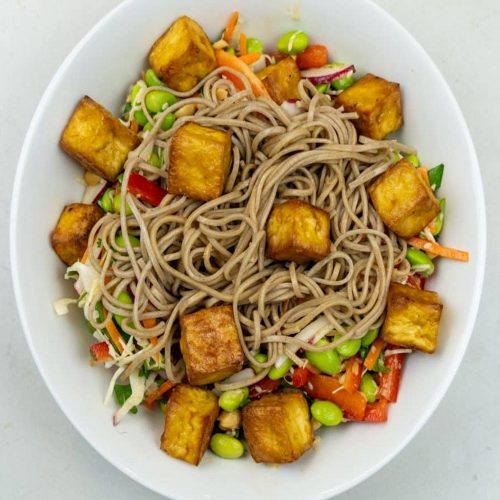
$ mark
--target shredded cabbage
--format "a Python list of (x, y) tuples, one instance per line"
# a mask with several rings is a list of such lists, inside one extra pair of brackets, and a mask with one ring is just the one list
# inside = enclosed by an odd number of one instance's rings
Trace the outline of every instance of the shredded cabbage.
[(68, 314), (69, 310), (67, 305), (73, 304), (77, 304), (78, 300), (78, 299), (65, 298), (61, 298), (53, 302), (53, 306), (56, 313), (56, 314), (60, 316)]
[(113, 419), (113, 425), (117, 425), (130, 410), (135, 406), (140, 405), (143, 399), (145, 391), (145, 381), (144, 377), (139, 376), (137, 369), (129, 377), (132, 392), (130, 397), (129, 397), (118, 411), (114, 414)]

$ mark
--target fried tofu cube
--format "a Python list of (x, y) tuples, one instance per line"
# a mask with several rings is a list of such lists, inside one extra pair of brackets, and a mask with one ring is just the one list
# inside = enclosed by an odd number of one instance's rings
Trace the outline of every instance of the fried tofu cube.
[(186, 16), (181, 16), (156, 40), (149, 53), (149, 63), (158, 76), (171, 88), (178, 91), (187, 91), (191, 89), (216, 67), (216, 62), (214, 50), (206, 34), (197, 22)]
[(416, 235), (428, 225), (440, 212), (439, 202), (430, 188), (429, 183), (424, 180), (417, 170), (408, 160), (402, 159), (388, 169), (376, 179), (369, 189), (371, 200), (377, 212), (387, 227), (403, 238), (409, 238)]
[(124, 125), (107, 110), (89, 97), (86, 96), (82, 98), (68, 122), (62, 134), (60, 141), (61, 148), (85, 168), (90, 171), (110, 181), (114, 181), (121, 171), (130, 151), (134, 149), (140, 141), (136, 134)]
[(299, 98), (298, 86), (301, 79), (300, 71), (295, 61), (292, 57), (287, 57), (276, 64), (270, 65), (256, 74), (262, 81), (270, 96), (276, 103), (281, 104), (286, 100)]
[(104, 214), (103, 210), (96, 205), (92, 204), (74, 203), (64, 207), (54, 230), (51, 236), (51, 243), (54, 250), (61, 260), (69, 266), (73, 264), (78, 260), (82, 258), (87, 248), (89, 235), (93, 227), (96, 223)]
[(267, 243), (267, 256), (273, 259), (283, 261), (293, 261), (300, 264), (312, 261), (319, 261), (327, 256), (330, 251), (330, 219), (328, 213), (321, 209), (301, 200), (291, 200), (275, 205), (271, 213), (266, 227)]
[(171, 194), (184, 195), (195, 200), (207, 201), (217, 198), (223, 194), (225, 182), (231, 165), (231, 135), (227, 132), (203, 126), (190, 122), (178, 129), (172, 137), (169, 154), (168, 189)]
[(172, 391), (168, 401), (165, 416), (164, 431), (161, 438), (160, 448), (172, 457), (180, 459), (197, 466), (206, 450), (219, 412), (218, 400), (214, 393), (208, 390), (192, 387), (186, 384), (176, 385)]
[(343, 106), (345, 112), (356, 112), (359, 118), (353, 121), (359, 134), (378, 140), (382, 140), (389, 134), (398, 130), (403, 124), (403, 118), (400, 87), (398, 83), (391, 82), (371, 74), (367, 74), (341, 93), (335, 100), (335, 107)]
[(311, 448), (313, 440), (313, 435), (309, 413), (308, 405), (302, 392), (282, 392), (265, 395), (260, 399), (253, 401), (243, 408), (242, 425), (251, 456), (256, 462), (275, 463), (287, 463), (295, 461)]
[(440, 319), (443, 307), (439, 295), (435, 292), (419, 289), (393, 282), (390, 286), (388, 294), (387, 312), (382, 331), (382, 337), (386, 342), (400, 346), (417, 349), (431, 354), (436, 350)]
[(181, 316), (180, 320), (181, 328), (181, 338), (180, 345), (186, 368), (189, 383), (193, 385), (205, 385), (222, 380), (241, 370), (244, 362), (244, 356), (235, 324), (232, 306), (226, 305), (212, 307)]

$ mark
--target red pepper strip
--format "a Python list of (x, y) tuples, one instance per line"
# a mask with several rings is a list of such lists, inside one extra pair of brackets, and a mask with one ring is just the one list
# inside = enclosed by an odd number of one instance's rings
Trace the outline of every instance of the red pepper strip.
[(149, 180), (143, 176), (133, 172), (129, 175), (128, 187), (128, 191), (137, 198), (154, 206), (158, 206), (167, 194), (167, 191), (156, 183)]
[(292, 376), (292, 384), (296, 387), (300, 388), (304, 386), (309, 380), (312, 374), (307, 368), (303, 368), (299, 367), (295, 368)]
[(388, 412), (389, 406), (388, 401), (382, 397), (374, 403), (368, 403), (366, 409), (365, 414), (363, 420), (364, 422), (377, 423), (382, 423), (387, 421), (388, 417)]
[(426, 281), (426, 278), (422, 276), (419, 274), (415, 274), (413, 275), (409, 275), (407, 278), (406, 284), (411, 287), (421, 290), (424, 290)]
[(385, 373), (381, 373), (378, 378), (379, 384), (379, 394), (392, 403), (396, 402), (398, 394), (402, 370), (404, 362), (405, 356), (404, 354), (394, 354), (387, 356), (385, 356), (384, 361), (385, 366), (390, 370)]
[(109, 349), (107, 344), (105, 341), (93, 344), (90, 347), (90, 352), (92, 357), (95, 362), (99, 363), (111, 360), (111, 356), (109, 353)]
[(272, 392), (277, 389), (280, 385), (280, 380), (273, 380), (266, 377), (259, 382), (254, 384), (249, 387), (249, 399), (257, 399), (264, 395)]
[(346, 366), (346, 371), (344, 380), (343, 384), (345, 389), (351, 393), (353, 393), (359, 390), (360, 383), (361, 381), (363, 368), (362, 365), (362, 361), (354, 357), (352, 357), (347, 361)]
[(330, 376), (311, 374), (309, 382), (305, 385), (304, 390), (313, 398), (330, 401), (336, 404), (345, 412), (357, 419), (363, 419), (367, 403), (366, 397), (362, 393), (358, 392), (351, 393), (345, 389), (341, 383), (335, 378)]

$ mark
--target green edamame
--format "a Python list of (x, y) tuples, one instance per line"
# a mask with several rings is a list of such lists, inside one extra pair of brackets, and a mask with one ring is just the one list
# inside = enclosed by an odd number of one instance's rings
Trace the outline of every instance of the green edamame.
[(327, 92), (330, 86), (330, 84), (329, 83), (326, 83), (322, 84), (316, 85), (316, 88), (319, 93), (323, 93), (323, 94)]
[(138, 94), (142, 88), (142, 86), (140, 83), (136, 83), (133, 87), (130, 96), (130, 101), (132, 105), (134, 105)]
[(271, 368), (268, 374), (268, 377), (273, 380), (278, 380), (284, 377), (289, 371), (293, 364), (292, 359), (291, 361), (288, 357), (286, 360), (281, 363), (278, 367), (275, 365)]
[(155, 114), (162, 111), (165, 105), (171, 106), (177, 102), (177, 99), (174, 95), (167, 91), (159, 90), (153, 90), (146, 95), (145, 99), (145, 103), (147, 108), (149, 112)]
[(412, 155), (408, 155), (404, 158), (408, 161), (415, 167), (419, 167), (420, 166), (420, 162), (418, 156), (413, 154)]
[(144, 82), (145, 80), (147, 86), (149, 87), (158, 86), (165, 86), (165, 85), (160, 79), (154, 71), (154, 70), (150, 68), (145, 72), (144, 77)]
[(309, 39), (307, 34), (299, 30), (294, 30), (296, 31), (291, 31), (283, 35), (279, 40), (277, 46), (278, 50), (284, 54), (295, 55), (303, 51), (307, 48)]
[[(306, 351), (306, 357), (310, 363), (324, 373), (331, 375), (335, 375), (340, 371), (341, 365), (340, 357), (335, 349), (331, 349), (323, 352)], [(329, 341), (324, 338), (315, 344), (318, 348), (329, 344)]]
[(107, 189), (101, 198), (98, 203), (105, 212), (112, 212), (113, 210), (113, 202), (114, 190), (112, 189)]
[[(127, 291), (121, 291), (118, 295), (117, 297), (118, 301), (124, 304), (133, 304), (133, 300)], [(121, 327), (123, 322), (124, 318), (123, 316), (117, 314), (113, 314), (113, 316), (118, 325)]]
[[(260, 363), (266, 363), (264, 362), (268, 361), (268, 356), (264, 353), (257, 353), (254, 357), (256, 358), (254, 359)], [(262, 372), (263, 368), (261, 368), (255, 365), (252, 365), (252, 367), (256, 374)]]
[(310, 409), (311, 413), (315, 420), (316, 420), (323, 425), (328, 426), (334, 426), (338, 425), (342, 422), (343, 416), (343, 412), (338, 406), (333, 403), (329, 401), (325, 401), (315, 400), (312, 405)]
[(148, 161), (149, 164), (157, 168), (160, 168), (162, 164), (162, 161), (159, 154), (155, 151), (153, 151)]
[(244, 451), (244, 447), (241, 441), (233, 437), (226, 434), (220, 433), (215, 433), (211, 438), (210, 443), (210, 447), (213, 453), (222, 458), (229, 459), (235, 459), (239, 458), (243, 455)]
[(379, 328), (377, 328), (369, 330), (362, 338), (361, 341), (361, 346), (364, 347), (368, 347), (375, 341), (378, 336), (379, 332)]
[[(120, 213), (121, 205), (121, 193), (117, 192), (116, 192), (113, 199), (113, 210), (116, 214)], [(125, 210), (126, 216), (128, 216), (132, 215), (132, 211), (129, 204), (127, 202)]]
[[(126, 248), (125, 240), (121, 233), (120, 234), (116, 236), (115, 241), (117, 245), (118, 246), (122, 248)], [(140, 245), (140, 240), (136, 237), (133, 235), (128, 235), (130, 243), (133, 248), (139, 247)]]
[(426, 277), (430, 276), (434, 271), (435, 266), (433, 262), (427, 254), (421, 251), (414, 248), (408, 247), (406, 254), (406, 258), (409, 262), (413, 270), (414, 270)]
[(248, 38), (247, 41), (246, 50), (247, 48), (247, 53), (261, 53), (264, 51), (264, 47), (263, 42), (256, 38)]
[(361, 379), (360, 388), (361, 392), (366, 396), (368, 402), (373, 403), (376, 399), (377, 394), (378, 390), (378, 387), (372, 375), (366, 372)]
[(134, 118), (137, 123), (141, 126), (143, 127), (147, 125), (148, 124), (148, 120), (146, 116), (142, 110), (138, 110), (134, 112)]
[(226, 411), (233, 411), (237, 409), (248, 399), (249, 390), (246, 386), (242, 388), (223, 392), (220, 396), (218, 401), (221, 408)]
[(164, 118), (160, 126), (163, 131), (169, 130), (173, 125), (176, 119), (174, 114), (172, 113), (168, 113)]
[[(351, 357), (357, 354), (361, 346), (361, 339), (350, 339), (337, 346), (336, 350), (339, 354), (345, 358)], [(342, 338), (342, 334), (337, 334), (334, 338), (336, 342)]]
[(333, 81), (332, 84), (333, 88), (338, 91), (341, 90), (345, 90), (354, 84), (354, 77), (352, 73), (347, 75)]
[(224, 50), (227, 52), (232, 55), (235, 55), (235, 49), (232, 47), (228, 47)]

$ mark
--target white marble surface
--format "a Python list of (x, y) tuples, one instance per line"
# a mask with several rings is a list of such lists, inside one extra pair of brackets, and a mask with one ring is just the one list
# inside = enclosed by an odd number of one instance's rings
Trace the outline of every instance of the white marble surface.
[[(475, 332), (463, 363), (447, 395), (429, 422), (406, 449), (378, 474), (339, 498), (343, 500), (422, 499), (467, 499), (491, 500), (500, 498), (500, 392), (498, 388), (500, 310), (497, 291), (500, 278), (500, 267), (496, 258), (500, 249), (498, 231), (500, 205), (498, 193), (500, 186), (498, 119), (500, 112), (500, 2), (493, 0), (377, 0), (411, 31), (439, 66), (461, 105), (477, 148), (486, 192), (489, 229), (489, 254), (484, 293)], [(11, 290), (7, 239), (0, 239), (1, 314), (3, 327), (0, 354), (1, 403), (0, 408), (0, 497), (12, 499), (49, 498), (53, 500), (108, 499), (156, 499), (160, 498), (129, 479), (102, 459), (76, 432), (56, 405), (40, 377), (29, 352), (19, 323)], [(3, 123), (0, 135), (0, 156), (2, 160), (2, 188), (0, 192), (1, 226), (7, 235), (10, 194), (22, 141), (35, 107), (53, 73), (78, 40), (120, 0), (2, 0), (2, 26), (0, 30), (0, 66), (4, 75), (0, 82), (0, 111)]]

